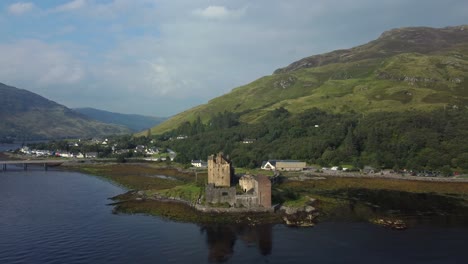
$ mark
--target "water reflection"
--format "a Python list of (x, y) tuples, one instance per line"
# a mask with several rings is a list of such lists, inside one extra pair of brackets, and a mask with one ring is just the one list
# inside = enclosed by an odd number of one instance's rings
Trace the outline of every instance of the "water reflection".
[(217, 225), (206, 225), (201, 227), (200, 229), (202, 233), (206, 233), (206, 240), (209, 250), (208, 260), (211, 262), (225, 262), (233, 255), (235, 243), (238, 239), (244, 242), (248, 245), (256, 245), (261, 255), (270, 255), (272, 250), (272, 225), (267, 224), (255, 226), (241, 225), (225, 225), (219, 224)]

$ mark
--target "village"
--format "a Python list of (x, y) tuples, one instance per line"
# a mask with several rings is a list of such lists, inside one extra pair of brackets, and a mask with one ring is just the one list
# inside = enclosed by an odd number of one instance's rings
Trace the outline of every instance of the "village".
[(82, 139), (67, 141), (61, 141), (55, 145), (50, 143), (42, 145), (36, 144), (44, 148), (38, 149), (33, 147), (25, 146), (21, 147), (17, 152), (23, 155), (41, 158), (46, 157), (53, 157), (71, 159), (87, 159), (110, 158), (116, 158), (121, 161), (124, 159), (135, 158), (141, 159), (147, 161), (152, 161), (173, 162), (177, 155), (176, 152), (167, 148), (156, 147), (154, 140), (150, 141), (148, 145), (138, 144), (133, 145), (129, 144), (124, 144), (105, 138), (103, 139), (97, 138), (91, 139)]
[[(38, 149), (28, 146), (24, 146), (16, 150), (10, 150), (22, 156), (40, 159), (47, 158), (61, 158), (66, 160), (111, 161), (124, 162), (128, 160), (151, 162), (163, 162), (170, 163), (176, 161), (177, 153), (172, 149), (140, 144), (132, 148), (123, 148), (116, 143), (108, 139), (100, 139), (95, 138), (88, 140), (81, 140), (71, 141), (61, 148), (51, 149)], [(405, 170), (395, 171), (388, 169), (378, 169), (371, 166), (364, 166), (364, 168), (358, 170), (340, 166), (325, 167), (311, 166), (304, 161), (290, 160), (268, 160), (262, 162), (260, 169), (278, 174), (282, 172), (301, 172), (305, 175), (312, 173), (319, 173), (328, 176), (338, 175), (355, 176), (371, 175), (378, 176), (390, 176), (394, 177), (398, 175), (403, 176), (436, 177), (442, 174), (438, 171), (417, 171)], [(202, 160), (190, 160), (190, 166), (195, 169), (206, 170), (209, 168), (209, 162)], [(454, 173), (455, 177), (459, 173)], [(154, 145), (152, 140), (150, 144)]]

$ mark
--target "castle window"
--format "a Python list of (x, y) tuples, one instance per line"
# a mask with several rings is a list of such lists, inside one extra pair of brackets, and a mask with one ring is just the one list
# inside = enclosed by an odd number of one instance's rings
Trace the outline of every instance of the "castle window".
[(228, 196), (228, 193), (226, 192), (222, 192), (222, 196)]

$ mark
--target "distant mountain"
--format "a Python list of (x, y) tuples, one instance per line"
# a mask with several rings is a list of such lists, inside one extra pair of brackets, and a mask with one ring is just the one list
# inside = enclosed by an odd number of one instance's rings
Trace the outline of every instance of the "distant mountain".
[(214, 99), (203, 105), (198, 106), (178, 114), (152, 129), (153, 134), (159, 134), (177, 128), (186, 121), (193, 122), (199, 117), (205, 124), (218, 113), (231, 112), (240, 115), (240, 121), (246, 123), (256, 123), (276, 109), (283, 108), (293, 114), (299, 114), (309, 109), (315, 108), (332, 113), (345, 113), (351, 111), (365, 114), (382, 111), (401, 112), (408, 110), (429, 111), (446, 107), (468, 107), (468, 25), (442, 28), (415, 27), (395, 29), (385, 32), (377, 39), (366, 44), (349, 49), (335, 51), (302, 59), (275, 71), (272, 75), (263, 77), (249, 84), (234, 89), (229, 93)]
[(26, 90), (20, 89), (0, 83), (0, 138), (12, 137), (18, 139), (45, 139), (68, 138), (89, 137), (113, 134), (117, 134), (132, 133), (129, 129), (122, 126), (107, 124), (93, 120), (62, 105), (58, 104), (39, 95)]
[(90, 118), (106, 123), (116, 124), (125, 126), (135, 132), (144, 130), (152, 127), (166, 120), (168, 118), (147, 116), (132, 114), (125, 114), (110, 112), (102, 110), (91, 108), (75, 108), (74, 110)]

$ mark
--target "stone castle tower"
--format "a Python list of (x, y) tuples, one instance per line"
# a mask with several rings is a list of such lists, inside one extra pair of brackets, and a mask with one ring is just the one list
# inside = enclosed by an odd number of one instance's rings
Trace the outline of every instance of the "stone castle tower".
[(208, 157), (208, 184), (212, 184), (216, 187), (230, 187), (231, 183), (231, 178), (234, 173), (232, 165), (230, 160), (224, 156), (222, 152), (221, 152), (216, 155), (212, 155)]

